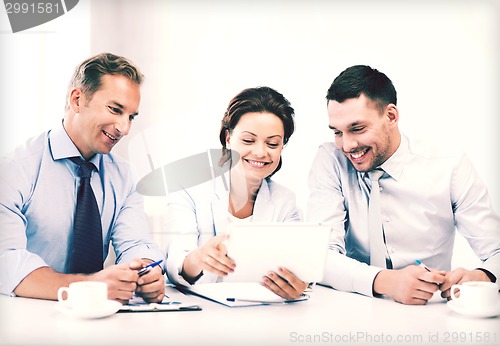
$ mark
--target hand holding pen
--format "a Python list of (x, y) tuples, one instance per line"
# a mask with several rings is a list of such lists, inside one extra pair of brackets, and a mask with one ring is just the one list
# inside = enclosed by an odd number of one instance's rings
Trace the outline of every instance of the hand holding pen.
[(137, 286), (135, 292), (139, 296), (143, 298), (147, 302), (161, 302), (164, 296), (164, 278), (161, 271), (155, 271), (153, 275), (148, 275), (146, 278), (146, 274), (150, 273), (153, 269), (155, 267), (159, 265), (163, 262), (163, 259), (158, 261), (154, 262), (148, 264), (138, 271), (139, 278), (137, 282)]
[(439, 286), (438, 287), (445, 282), (445, 276), (446, 272), (441, 272), (429, 269), (429, 267), (419, 260), (415, 260), (415, 261), (418, 266), (423, 268), (428, 272), (433, 274), (433, 278), (434, 280), (428, 282), (434, 283)]
[(416, 264), (421, 267), (425, 269), (426, 271), (431, 272), (431, 270), (423, 263), (419, 260), (417, 260), (419, 259), (415, 260)]
[(147, 265), (138, 271), (138, 273), (139, 277), (140, 277), (146, 274), (151, 271), (154, 267), (162, 263), (163, 261), (163, 259), (148, 264)]

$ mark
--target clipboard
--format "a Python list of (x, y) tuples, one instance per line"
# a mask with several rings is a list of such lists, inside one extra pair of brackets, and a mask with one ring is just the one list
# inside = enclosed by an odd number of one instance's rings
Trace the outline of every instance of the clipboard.
[(123, 305), (118, 311), (118, 313), (145, 312), (160, 312), (183, 311), (201, 311), (202, 309), (199, 305), (188, 305), (168, 303), (147, 303), (143, 304), (129, 305), (131, 304)]
[(185, 304), (179, 301), (171, 301), (166, 295), (162, 302), (158, 303), (148, 303), (144, 301), (141, 297), (134, 296), (129, 302), (128, 304), (121, 306), (117, 313), (145, 312), (158, 312), (181, 311), (200, 311), (203, 309), (197, 305), (193, 305)]

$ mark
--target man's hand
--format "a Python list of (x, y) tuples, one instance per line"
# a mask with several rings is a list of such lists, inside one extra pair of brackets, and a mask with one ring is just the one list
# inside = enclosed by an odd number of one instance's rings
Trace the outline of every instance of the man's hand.
[(137, 281), (139, 277), (136, 270), (131, 269), (128, 264), (118, 264), (106, 268), (94, 274), (88, 276), (86, 280), (106, 282), (108, 286), (108, 299), (118, 301), (126, 305), (131, 297), (132, 299), (133, 294), (137, 287)]
[(445, 272), (443, 272), (431, 269), (430, 272), (419, 266), (412, 265), (399, 270), (383, 270), (376, 275), (373, 286), (374, 293), (388, 296), (396, 301), (404, 304), (419, 305), (424, 305), (433, 295), (445, 281)]
[[(160, 266), (155, 266), (145, 274), (137, 279), (137, 287), (135, 291), (137, 295), (142, 297), (146, 302), (161, 302), (164, 297), (165, 283), (164, 278), (162, 274), (162, 270)], [(151, 262), (150, 260), (138, 259), (134, 259), (130, 264), (130, 269), (137, 271), (141, 269)]]
[(467, 270), (463, 268), (458, 268), (446, 273), (445, 282), (440, 285), (441, 295), (444, 298), (450, 299), (450, 290), (452, 285), (456, 284), (460, 284), (469, 281), (482, 281), (491, 282), (486, 273), (481, 270), (476, 269), (474, 270)]

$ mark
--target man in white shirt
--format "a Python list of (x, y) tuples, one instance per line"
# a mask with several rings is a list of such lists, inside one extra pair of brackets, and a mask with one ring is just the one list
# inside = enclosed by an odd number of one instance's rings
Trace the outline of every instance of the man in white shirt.
[[(334, 81), (327, 93), (329, 126), (334, 131), (335, 142), (321, 145), (312, 166), (309, 178), (310, 196), (308, 206), (308, 220), (332, 223), (333, 228), (324, 283), (337, 289), (372, 296), (384, 295), (404, 304), (425, 304), (438, 289), (443, 297), (449, 297), (451, 285), (468, 281), (495, 281), (500, 274), (500, 218), (494, 212), (486, 189), (464, 153), (443, 152), (441, 146), (426, 146), (412, 142), (400, 133), (398, 126), (399, 114), (395, 87), (386, 75), (368, 66), (353, 66), (343, 71)], [(379, 180), (381, 213), (382, 251), (386, 258), (385, 265), (370, 265), (370, 244), (368, 214), (370, 189), (372, 183), (368, 177), (375, 169), (384, 172)], [(456, 229), (464, 236), (483, 263), (480, 268), (469, 270), (462, 268), (451, 270), (451, 259)], [(427, 267), (414, 265), (416, 260), (421, 260)]]

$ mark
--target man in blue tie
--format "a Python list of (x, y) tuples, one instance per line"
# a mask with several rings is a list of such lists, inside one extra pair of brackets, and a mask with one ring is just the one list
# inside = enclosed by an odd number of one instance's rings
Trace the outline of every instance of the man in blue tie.
[[(309, 176), (310, 196), (308, 207), (308, 220), (332, 223), (333, 229), (324, 283), (340, 290), (356, 292), (369, 296), (384, 295), (404, 304), (424, 304), (440, 289), (442, 297), (449, 297), (451, 285), (467, 281), (496, 281), (500, 273), (500, 217), (493, 211), (486, 189), (466, 156), (455, 149), (447, 150), (440, 142), (436, 145), (421, 145), (403, 135), (398, 129), (399, 113), (395, 87), (386, 75), (368, 66), (350, 66), (334, 80), (327, 93), (328, 124), (334, 135), (334, 142), (320, 145)], [(451, 269), (451, 260), (456, 229), (464, 236), (482, 262), (479, 267), (471, 270), (460, 268)], [(416, 259), (429, 266), (416, 265)]]
[[(154, 267), (145, 275), (139, 277), (138, 271), (149, 263), (163, 258), (164, 254), (150, 238), (142, 198), (135, 190), (135, 182), (128, 163), (109, 152), (127, 134), (138, 112), (143, 75), (137, 67), (126, 58), (107, 53), (103, 53), (87, 59), (77, 67), (68, 89), (64, 119), (57, 127), (30, 140), (7, 157), (0, 160), (0, 293), (34, 298), (57, 299), (58, 288), (76, 281), (92, 280), (106, 282), (108, 286), (108, 298), (125, 303), (136, 293), (151, 302), (161, 301), (164, 295), (164, 279), (161, 266)], [(106, 257), (111, 241), (116, 254), (116, 264), (103, 269), (103, 261)]]

